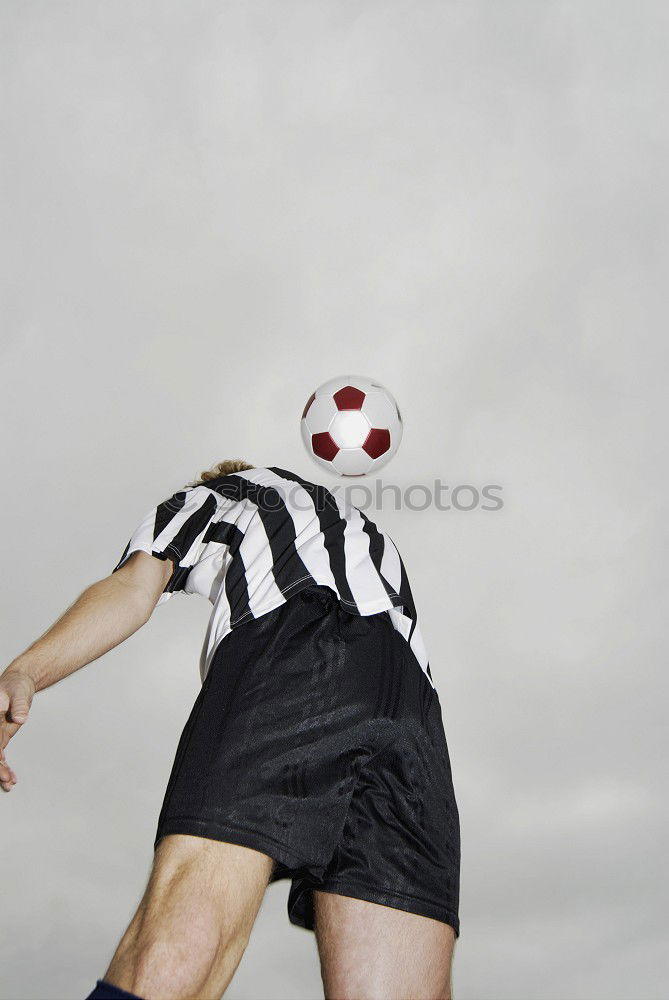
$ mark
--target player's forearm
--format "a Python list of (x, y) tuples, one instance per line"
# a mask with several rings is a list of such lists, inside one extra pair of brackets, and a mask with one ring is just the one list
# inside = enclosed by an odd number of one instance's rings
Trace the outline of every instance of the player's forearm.
[(148, 620), (150, 612), (142, 595), (120, 579), (110, 576), (90, 585), (49, 629), (11, 662), (7, 670), (19, 670), (30, 675), (34, 681), (36, 691), (49, 686), (99, 657), (131, 635)]

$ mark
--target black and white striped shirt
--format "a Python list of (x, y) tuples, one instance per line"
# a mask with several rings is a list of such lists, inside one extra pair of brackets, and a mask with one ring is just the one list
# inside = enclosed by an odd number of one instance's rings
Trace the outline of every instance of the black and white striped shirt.
[(344, 608), (353, 614), (368, 615), (387, 610), (394, 627), (400, 632), (429, 680), (433, 684), (426, 650), (417, 621), (416, 610), (405, 568), (395, 544), (363, 512), (323, 486), (312, 483), (284, 469), (271, 467), (250, 469), (222, 476), (197, 486), (182, 488), (147, 512), (131, 536), (113, 572), (120, 568), (134, 551), (141, 550), (158, 557), (172, 559), (176, 566), (157, 603), (165, 603), (175, 591), (205, 596), (213, 607), (200, 659), (200, 675), (203, 682), (218, 644), (238, 625), (264, 615), (302, 589), (316, 583), (332, 588)]

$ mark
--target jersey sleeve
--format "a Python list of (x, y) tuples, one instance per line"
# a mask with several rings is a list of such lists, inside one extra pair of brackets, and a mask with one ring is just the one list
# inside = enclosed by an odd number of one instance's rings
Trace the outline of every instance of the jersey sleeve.
[(120, 559), (114, 567), (112, 573), (121, 568), (134, 551), (143, 551), (160, 559), (172, 559), (175, 565), (172, 573), (156, 605), (164, 604), (175, 591), (184, 591), (188, 575), (197, 562), (206, 542), (205, 536), (218, 508), (216, 495), (209, 489), (190, 488), (178, 491), (149, 510), (140, 521), (127, 543)]

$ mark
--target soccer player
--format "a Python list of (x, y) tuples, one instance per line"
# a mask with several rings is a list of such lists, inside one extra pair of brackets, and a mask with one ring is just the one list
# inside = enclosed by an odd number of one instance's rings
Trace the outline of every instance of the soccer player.
[(131, 997), (161, 1000), (221, 997), (241, 960), (268, 883), (289, 877), (288, 920), (315, 933), (326, 998), (451, 998), (451, 961), (459, 928), (460, 827), (441, 710), (403, 561), (394, 543), (363, 512), (326, 489), (283, 469), (230, 460), (215, 466), (145, 514), (109, 576), (91, 585), (53, 626), (0, 674), (0, 784), (8, 792), (17, 781), (3, 754), (9, 740), (27, 720), (33, 695), (112, 649), (147, 622), (154, 609), (178, 591), (205, 596), (213, 606), (200, 660), (202, 685), (180, 738), (157, 826), (152, 867), (142, 901), (89, 999)]

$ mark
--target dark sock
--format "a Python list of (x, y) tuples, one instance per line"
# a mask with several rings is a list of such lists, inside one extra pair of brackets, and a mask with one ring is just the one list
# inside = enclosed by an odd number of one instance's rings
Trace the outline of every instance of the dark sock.
[(142, 1000), (136, 994), (128, 992), (102, 979), (98, 979), (93, 990), (84, 1000)]

